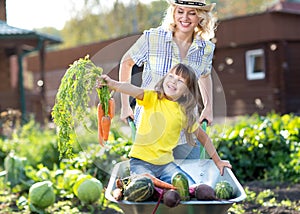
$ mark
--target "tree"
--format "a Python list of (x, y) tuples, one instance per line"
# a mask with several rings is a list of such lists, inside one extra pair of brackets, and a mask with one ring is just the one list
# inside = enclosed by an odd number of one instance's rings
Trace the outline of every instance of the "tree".
[[(98, 41), (124, 36), (139, 32), (143, 32), (143, 30), (159, 26), (161, 22), (168, 4), (166, 0), (157, 0), (153, 1), (149, 4), (144, 4), (137, 0), (131, 0), (126, 4), (121, 0), (88, 0), (84, 0), (84, 6), (77, 12), (74, 4), (72, 8), (73, 17), (66, 23), (64, 28), (59, 32), (64, 42), (59, 48), (65, 48)], [(266, 8), (279, 1), (280, 0), (230, 0), (212, 0), (209, 2), (214, 2), (217, 4), (215, 10), (219, 19), (232, 18), (230, 17), (245, 15), (264, 11)], [(108, 7), (110, 2), (111, 7)]]
[(230, 18), (236, 16), (238, 16), (262, 12), (276, 2), (278, 2), (278, 0), (251, 0), (253, 1), (245, 0), (231, 0), (229, 3), (229, 0), (217, 0), (213, 2), (217, 3), (216, 9), (218, 16), (219, 19)]

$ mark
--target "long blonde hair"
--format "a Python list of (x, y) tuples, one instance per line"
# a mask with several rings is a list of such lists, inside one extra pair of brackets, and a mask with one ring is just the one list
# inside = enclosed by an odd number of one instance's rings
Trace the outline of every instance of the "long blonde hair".
[[(200, 20), (197, 27), (194, 29), (194, 38), (196, 38), (195, 36), (199, 36), (202, 39), (206, 41), (210, 40), (210, 39), (214, 38), (217, 24), (217, 18), (215, 14), (213, 12), (209, 11), (205, 11), (200, 9), (196, 9), (196, 12)], [(162, 23), (162, 27), (166, 30), (170, 30), (170, 31), (174, 32), (176, 28), (174, 17), (175, 10), (177, 6), (175, 5), (170, 5), (166, 11), (165, 16), (163, 19)]]
[[(187, 141), (190, 145), (195, 146), (195, 143), (192, 136), (194, 136), (189, 131), (196, 122), (197, 114), (197, 109), (199, 114), (201, 114), (203, 107), (203, 103), (201, 94), (199, 88), (197, 78), (194, 71), (190, 66), (180, 63), (179, 63), (172, 67), (170, 71), (174, 71), (175, 74), (181, 76), (186, 80), (187, 92), (177, 100), (186, 116), (187, 121), (187, 125), (184, 129), (184, 131)], [(164, 91), (163, 87), (163, 83), (167, 75), (165, 75), (156, 85), (154, 89), (157, 93), (159, 99), (166, 97)]]

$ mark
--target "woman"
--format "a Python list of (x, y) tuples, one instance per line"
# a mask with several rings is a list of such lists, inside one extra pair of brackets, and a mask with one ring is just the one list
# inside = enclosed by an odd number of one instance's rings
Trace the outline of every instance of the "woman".
[[(170, 5), (161, 26), (145, 31), (142, 35), (123, 57), (120, 67), (119, 77), (120, 81), (130, 81), (132, 68), (135, 64), (139, 66), (144, 66), (142, 77), (142, 88), (152, 89), (155, 85), (168, 71), (172, 66), (180, 62), (190, 65), (195, 72), (199, 85), (204, 105), (204, 108), (199, 117), (199, 123), (206, 119), (210, 125), (213, 119), (212, 94), (212, 82), (211, 75), (212, 61), (215, 45), (209, 41), (214, 35), (216, 19), (211, 12), (215, 4), (206, 5), (205, 0), (182, 1), (174, 0), (169, 0)], [(174, 151), (175, 158), (199, 158), (199, 148), (194, 149), (186, 144), (185, 137), (182, 136), (179, 143), (180, 145)], [(141, 106), (136, 107), (134, 116), (130, 107), (128, 95), (121, 95), (121, 120), (130, 117), (134, 118), (137, 126), (139, 125), (139, 115), (142, 110)]]
[(148, 173), (166, 182), (171, 183), (171, 178), (175, 172), (180, 172), (185, 174), (189, 180), (189, 185), (195, 184), (196, 182), (177, 165), (175, 164), (172, 150), (177, 144), (182, 128), (189, 143), (193, 141), (192, 135), (194, 134), (204, 147), (220, 171), (220, 174), (223, 175), (224, 167), (232, 167), (230, 163), (221, 160), (215, 148), (207, 134), (203, 131), (196, 120), (194, 110), (197, 104), (196, 97), (200, 96), (196, 75), (189, 66), (179, 63), (172, 68), (156, 85), (153, 90), (144, 89), (125, 82), (118, 82), (111, 79), (106, 75), (102, 75), (101, 77), (109, 88), (118, 92), (124, 93), (136, 98), (138, 104), (144, 107), (140, 121), (140, 125), (137, 130), (137, 134), (133, 145), (129, 154), (130, 158), (130, 170), (131, 174), (141, 174)]

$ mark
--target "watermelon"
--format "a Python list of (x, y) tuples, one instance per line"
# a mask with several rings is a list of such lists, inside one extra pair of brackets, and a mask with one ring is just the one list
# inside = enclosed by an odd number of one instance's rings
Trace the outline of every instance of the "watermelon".
[(154, 185), (151, 179), (145, 176), (140, 176), (132, 179), (128, 184), (124, 186), (124, 191), (123, 196), (124, 194), (124, 200), (132, 201), (136, 202), (140, 202), (144, 201), (148, 199), (153, 195), (154, 191)]
[(233, 197), (233, 188), (229, 182), (227, 181), (221, 181), (217, 183), (215, 187), (215, 190), (217, 198), (222, 199), (229, 199)]
[(173, 186), (177, 188), (176, 189), (178, 192), (182, 201), (186, 201), (190, 199), (189, 194), (189, 186), (187, 177), (182, 173), (180, 172), (178, 172), (174, 174), (171, 179), (172, 183)]

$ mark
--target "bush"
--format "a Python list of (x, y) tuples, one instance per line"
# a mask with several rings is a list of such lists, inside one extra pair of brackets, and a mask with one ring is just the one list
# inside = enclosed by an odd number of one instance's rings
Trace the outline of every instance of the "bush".
[[(261, 179), (277, 181), (289, 181), (298, 182), (299, 180), (300, 169), (299, 165), (300, 161), (300, 118), (292, 114), (288, 114), (281, 116), (275, 113), (271, 113), (266, 116), (260, 116), (256, 114), (249, 116), (239, 118), (227, 127), (221, 132), (211, 130), (210, 135), (218, 147), (218, 151), (221, 157), (230, 161), (237, 176), (240, 180), (245, 181), (259, 180)], [(215, 130), (221, 130), (220, 127), (216, 127)]]

